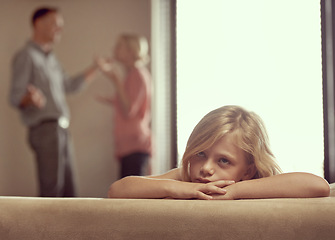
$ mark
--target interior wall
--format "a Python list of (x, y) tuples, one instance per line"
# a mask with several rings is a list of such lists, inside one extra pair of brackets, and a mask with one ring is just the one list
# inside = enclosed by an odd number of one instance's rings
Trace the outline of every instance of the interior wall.
[[(109, 55), (118, 35), (123, 32), (133, 32), (140, 33), (147, 37), (150, 43), (151, 30), (150, 25), (150, 0), (99, 0), (95, 1), (87, 0), (0, 0), (1, 5), (0, 12), (1, 31), (0, 40), (0, 140), (0, 195), (25, 196), (37, 196), (36, 168), (33, 155), (27, 143), (27, 132), (20, 119), (18, 112), (9, 105), (8, 99), (11, 62), (14, 54), (31, 37), (30, 19), (32, 11), (37, 7), (44, 5), (56, 6), (60, 8), (65, 20), (65, 26), (61, 42), (56, 45), (55, 52), (63, 66), (69, 75), (76, 74), (90, 65), (95, 55)], [(76, 158), (76, 166), (79, 196), (84, 197), (105, 197), (109, 185), (118, 178), (118, 162), (113, 158), (112, 119), (112, 109), (97, 102), (94, 96), (101, 95), (107, 95), (113, 92), (112, 86), (104, 76), (98, 74), (90, 86), (82, 92), (69, 96), (68, 101), (72, 117), (70, 129), (74, 143)]]

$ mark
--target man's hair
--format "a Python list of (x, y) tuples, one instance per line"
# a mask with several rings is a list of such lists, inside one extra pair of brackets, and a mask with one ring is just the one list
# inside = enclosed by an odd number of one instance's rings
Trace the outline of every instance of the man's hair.
[(36, 9), (33, 14), (31, 19), (33, 27), (35, 23), (37, 19), (38, 19), (45, 16), (46, 15), (50, 13), (60, 12), (59, 11), (59, 9), (55, 7), (43, 7)]

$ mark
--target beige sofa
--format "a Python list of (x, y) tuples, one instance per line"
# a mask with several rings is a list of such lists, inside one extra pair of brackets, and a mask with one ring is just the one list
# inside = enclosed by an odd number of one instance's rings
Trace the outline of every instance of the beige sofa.
[(40, 198), (18, 197), (0, 197), (0, 239), (5, 240), (9, 239), (20, 240), (84, 239), (90, 240), (99, 239), (153, 239), (157, 240), (168, 239), (239, 239), (243, 240), (256, 239), (269, 239), (292, 240), (301, 239), (305, 240), (312, 239), (322, 240), (335, 239), (335, 185), (331, 184), (331, 197), (306, 199), (272, 199), (250, 200), (216, 201), (186, 200), (152, 200), (80, 198)]

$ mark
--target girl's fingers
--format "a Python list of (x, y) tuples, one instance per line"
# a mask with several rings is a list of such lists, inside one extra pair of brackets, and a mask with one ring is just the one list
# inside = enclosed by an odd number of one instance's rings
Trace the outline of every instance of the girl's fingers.
[(221, 180), (219, 181), (218, 181), (210, 183), (211, 184), (213, 184), (218, 187), (222, 187), (220, 188), (227, 186), (234, 184), (235, 184), (235, 181), (229, 180)]
[(213, 200), (215, 195), (216, 196), (222, 196), (226, 195), (227, 191), (224, 187), (235, 183), (234, 181), (224, 180), (219, 180), (221, 181), (212, 182), (204, 184), (202, 183), (196, 183), (195, 185), (191, 184), (193, 185), (193, 190), (187, 194), (182, 197), (187, 199), (192, 198), (203, 200)]
[(202, 192), (208, 194), (208, 193), (213, 194), (224, 194), (226, 193), (226, 189), (224, 189), (220, 187), (213, 185), (206, 185), (202, 190)]
[(199, 191), (195, 193), (197, 194), (196, 195), (195, 198), (201, 200), (211, 200), (214, 198), (210, 195), (208, 195), (200, 191)]

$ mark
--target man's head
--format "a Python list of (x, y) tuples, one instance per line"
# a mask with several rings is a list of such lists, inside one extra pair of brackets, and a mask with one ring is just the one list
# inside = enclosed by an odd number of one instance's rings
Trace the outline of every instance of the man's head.
[(45, 7), (35, 10), (32, 17), (32, 22), (34, 33), (34, 40), (39, 43), (42, 44), (52, 44), (56, 42), (60, 39), (62, 30), (63, 29), (64, 21), (62, 16), (57, 8)]

